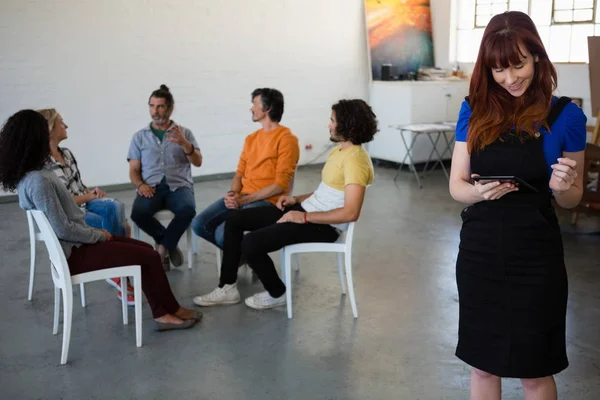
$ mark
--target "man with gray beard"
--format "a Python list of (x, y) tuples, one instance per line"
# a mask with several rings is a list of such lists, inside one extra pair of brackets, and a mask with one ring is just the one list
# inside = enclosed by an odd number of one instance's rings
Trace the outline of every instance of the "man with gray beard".
[[(148, 103), (152, 122), (134, 135), (131, 142), (127, 158), (130, 166), (130, 179), (138, 194), (133, 204), (131, 217), (137, 226), (153, 238), (163, 261), (164, 270), (169, 270), (171, 262), (176, 268), (183, 264), (183, 254), (177, 246), (179, 240), (190, 224), (196, 213), (190, 163), (199, 168), (202, 163), (202, 156), (196, 141), (191, 131), (172, 121), (170, 117), (174, 109), (174, 100), (168, 86), (162, 85), (152, 93)], [(162, 209), (170, 210), (175, 216), (166, 228), (153, 216)]]

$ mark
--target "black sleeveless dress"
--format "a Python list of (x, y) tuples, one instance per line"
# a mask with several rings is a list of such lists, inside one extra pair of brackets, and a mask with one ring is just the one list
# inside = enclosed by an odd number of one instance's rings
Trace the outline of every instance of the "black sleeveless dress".
[(460, 310), (459, 321), (459, 337), (456, 356), (473, 367), (500, 377), (535, 378), (556, 374), (568, 366), (565, 335), (568, 287), (560, 229), (551, 202), (548, 173), (542, 145), (543, 137), (533, 138), (507, 131), (498, 141), (471, 155), (471, 170), (478, 175), (516, 175), (537, 188), (540, 193), (512, 192), (497, 200), (480, 202), (465, 208), (461, 214), (463, 222), (456, 271)]

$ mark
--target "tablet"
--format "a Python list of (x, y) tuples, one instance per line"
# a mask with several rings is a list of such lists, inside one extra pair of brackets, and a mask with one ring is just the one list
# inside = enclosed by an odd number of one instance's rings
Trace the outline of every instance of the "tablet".
[(490, 175), (486, 176), (481, 176), (471, 177), (475, 181), (493, 181), (508, 182), (512, 182), (516, 184), (520, 188), (525, 188), (529, 191), (538, 193), (539, 191), (534, 187), (526, 182), (522, 179), (516, 176), (512, 175)]

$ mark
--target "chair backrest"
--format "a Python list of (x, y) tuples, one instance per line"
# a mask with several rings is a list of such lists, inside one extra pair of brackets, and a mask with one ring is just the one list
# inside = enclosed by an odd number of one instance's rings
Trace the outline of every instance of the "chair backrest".
[[(347, 229), (340, 234), (340, 236), (337, 241), (339, 243), (344, 243), (347, 251), (352, 249), (351, 248), (352, 244), (355, 225), (355, 222), (350, 222)], [(365, 189), (365, 194), (366, 196), (366, 192), (370, 187), (371, 185), (367, 185)]]
[(30, 211), (26, 211), (26, 216), (27, 216), (30, 239), (31, 240), (43, 241), (41, 234), (37, 228), (36, 224), (32, 215)]
[(344, 231), (342, 231), (336, 243), (343, 243), (348, 251), (350, 249), (352, 245), (354, 230), (355, 226), (355, 222), (351, 222), (348, 224), (348, 228)]
[(26, 213), (28, 223), (28, 227), (30, 238), (30, 240), (33, 240), (37, 239), (37, 238), (34, 220), (32, 215), (29, 209)]
[[(588, 206), (592, 203), (600, 203), (600, 193), (599, 189), (600, 171), (600, 147), (593, 144), (588, 143), (585, 150), (584, 171), (583, 175), (584, 179), (583, 195), (580, 203)], [(588, 182), (591, 177), (592, 181)], [(592, 176), (593, 173), (596, 176)]]
[(40, 236), (47, 249), (51, 263), (51, 270), (52, 276), (55, 286), (65, 289), (71, 286), (71, 275), (65, 255), (60, 243), (53, 229), (44, 213), (38, 210), (28, 210), (27, 213), (32, 216), (40, 230)]

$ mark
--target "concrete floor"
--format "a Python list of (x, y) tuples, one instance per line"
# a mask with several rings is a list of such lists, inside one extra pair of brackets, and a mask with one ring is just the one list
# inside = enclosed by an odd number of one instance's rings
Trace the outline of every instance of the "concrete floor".
[[(470, 369), (454, 356), (457, 333), (458, 304), (454, 272), (462, 207), (449, 197), (446, 180), (439, 171), (424, 180), (424, 188), (419, 190), (411, 174), (402, 174), (394, 184), (392, 169), (377, 168), (376, 182), (369, 191), (355, 235), (353, 262), (359, 317), (354, 321), (348, 301), (340, 293), (334, 255), (302, 255), (300, 272), (294, 276), (294, 320), (288, 320), (284, 308), (260, 312), (249, 309), (244, 305), (206, 309), (202, 324), (188, 331), (160, 333), (152, 331), (150, 309), (144, 304), (143, 348), (135, 348), (135, 324), (122, 325), (120, 304), (113, 288), (103, 282), (87, 284), (88, 307), (80, 308), (76, 293), (69, 364), (60, 367), (61, 335), (52, 336), (53, 291), (44, 249), (39, 245), (38, 270), (33, 302), (27, 302), (29, 244), (25, 215), (16, 204), (0, 204), (1, 240), (0, 294), (6, 310), (0, 329), (0, 399), (12, 399), (423, 399), (467, 399)], [(567, 341), (571, 366), (556, 377), (561, 399), (600, 399), (600, 237), (568, 228), (564, 238), (570, 283)], [(216, 285), (215, 250), (203, 242), (193, 270), (172, 270), (168, 275), (177, 298), (186, 306), (192, 306), (192, 296), (210, 291)], [(198, 211), (228, 190), (229, 180), (196, 184)], [(315, 189), (320, 179), (319, 169), (301, 169), (296, 184), (296, 194)], [(242, 268), (239, 286), (243, 298), (261, 289), (260, 284), (252, 283), (248, 271)], [(503, 381), (504, 399), (523, 398), (518, 380)], [(130, 206), (135, 192), (111, 193)], [(597, 222), (583, 217), (580, 225), (592, 232)]]

